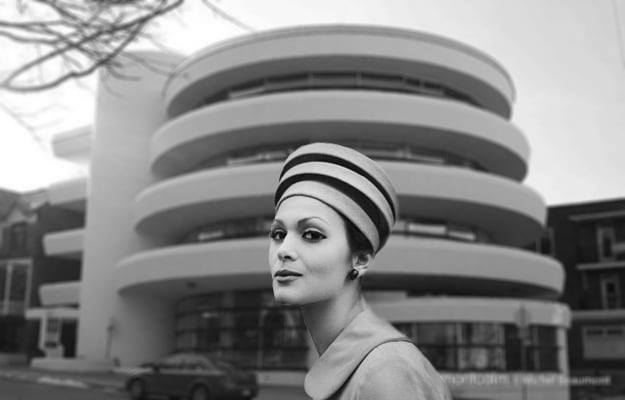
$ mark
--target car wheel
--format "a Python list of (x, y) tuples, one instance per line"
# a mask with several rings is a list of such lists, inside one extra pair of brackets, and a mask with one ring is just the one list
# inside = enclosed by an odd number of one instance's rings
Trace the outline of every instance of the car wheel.
[(145, 395), (146, 393), (145, 388), (145, 384), (142, 380), (138, 379), (131, 381), (128, 387), (128, 391), (130, 395), (130, 397), (134, 400), (138, 400), (145, 399)]
[(197, 386), (192, 389), (190, 397), (190, 400), (210, 400), (210, 394), (208, 390), (205, 386)]

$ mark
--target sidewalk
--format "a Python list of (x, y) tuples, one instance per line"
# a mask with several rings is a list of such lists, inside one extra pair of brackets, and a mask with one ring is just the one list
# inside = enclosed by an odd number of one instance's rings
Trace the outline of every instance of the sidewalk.
[[(126, 378), (137, 370), (133, 369), (125, 370), (121, 369), (116, 372), (95, 373), (91, 372), (86, 373), (54, 371), (36, 369), (26, 366), (0, 366), (0, 386), (2, 380), (15, 380), (42, 384), (46, 384), (78, 388), (98, 390), (111, 393), (120, 393), (125, 391), (125, 382)], [(302, 387), (284, 387), (271, 385), (261, 386), (260, 391), (256, 400), (311, 400), (306, 395)]]
[(86, 373), (40, 370), (25, 366), (0, 366), (0, 379), (7, 379), (38, 383), (89, 389), (95, 389), (110, 392), (116, 392), (125, 390), (124, 385), (126, 379), (128, 375), (121, 373), (106, 372), (100, 373)]

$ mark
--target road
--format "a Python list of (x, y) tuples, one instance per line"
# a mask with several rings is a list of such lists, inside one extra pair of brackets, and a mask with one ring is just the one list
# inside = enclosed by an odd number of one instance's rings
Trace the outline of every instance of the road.
[[(4, 379), (0, 379), (0, 400), (123, 400), (128, 400), (128, 395), (122, 392), (110, 393), (100, 390), (76, 388), (64, 386), (60, 386), (45, 384), (41, 384)], [(262, 388), (258, 396), (255, 400), (310, 400), (301, 389), (283, 388)]]

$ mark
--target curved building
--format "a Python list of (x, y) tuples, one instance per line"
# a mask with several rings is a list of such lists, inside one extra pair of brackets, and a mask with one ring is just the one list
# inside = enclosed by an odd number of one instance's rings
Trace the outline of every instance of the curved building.
[[(210, 352), (260, 372), (263, 381), (288, 379), (299, 383), (316, 354), (297, 310), (274, 305), (267, 262), (268, 228), (273, 216), (272, 196), (282, 161), (298, 146), (320, 140), (352, 146), (380, 162), (398, 189), (401, 214), (397, 226), (364, 281), (366, 295), (375, 310), (415, 340), (432, 363), (449, 378), (452, 392), (469, 398), (518, 398), (521, 391), (532, 392), (531, 398), (568, 398), (567, 385), (524, 384), (518, 374), (554, 379), (567, 375), (566, 343), (569, 309), (555, 301), (562, 292), (564, 273), (558, 261), (520, 249), (540, 236), (547, 210), (541, 196), (521, 183), (527, 173), (529, 146), (524, 134), (509, 121), (515, 92), (510, 76), (497, 62), (480, 51), (457, 42), (424, 33), (382, 27), (333, 25), (282, 29), (245, 36), (207, 48), (184, 60), (164, 54), (144, 54), (160, 63), (178, 64), (174, 73), (166, 77), (140, 64), (127, 65), (128, 74), (143, 77), (140, 81), (110, 80), (99, 92), (92, 157), (80, 305), (79, 358), (116, 360), (123, 365), (134, 365), (176, 350)], [(490, 385), (474, 381), (474, 376), (495, 379)]]

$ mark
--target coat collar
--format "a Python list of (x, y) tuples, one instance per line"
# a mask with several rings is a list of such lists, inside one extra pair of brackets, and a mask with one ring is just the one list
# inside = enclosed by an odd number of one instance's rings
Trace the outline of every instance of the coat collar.
[(364, 301), (364, 308), (340, 333), (314, 364), (306, 376), (304, 388), (307, 394), (314, 399), (327, 399), (338, 390), (345, 383), (361, 362), (376, 346), (385, 342), (398, 340), (411, 341), (407, 337), (398, 331), (386, 321), (375, 315)]

